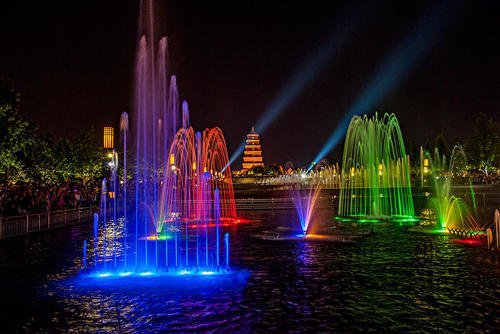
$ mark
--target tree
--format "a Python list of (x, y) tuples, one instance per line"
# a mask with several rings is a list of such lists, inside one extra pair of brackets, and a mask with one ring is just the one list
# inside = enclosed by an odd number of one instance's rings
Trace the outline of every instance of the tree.
[(81, 179), (83, 184), (86, 185), (91, 181), (95, 181), (103, 178), (104, 174), (103, 161), (104, 161), (103, 156), (104, 153), (100, 144), (99, 135), (95, 128), (91, 127), (88, 131), (82, 131), (75, 141), (74, 146), (74, 158), (72, 162), (74, 165), (75, 177)]
[(467, 141), (467, 150), (470, 161), (474, 167), (488, 174), (488, 171), (492, 169), (495, 158), (495, 150), (499, 140), (499, 137), (497, 131), (497, 126), (493, 119), (488, 117), (485, 113), (480, 113), (476, 119), (472, 134)]
[(53, 140), (49, 133), (37, 135), (32, 146), (30, 146), (30, 152), (25, 163), (28, 171), (28, 176), (31, 180), (35, 180), (39, 183), (44, 184), (57, 184), (60, 180), (58, 168), (59, 159), (64, 159), (64, 157), (55, 153)]
[(3, 176), (4, 181), (10, 181), (14, 182), (26, 179), (27, 175), (25, 160), (34, 141), (33, 137), (35, 129), (30, 123), (22, 119), (18, 112), (18, 108), (20, 100), (20, 94), (15, 91), (10, 81), (6, 79), (0, 79), (0, 176)]

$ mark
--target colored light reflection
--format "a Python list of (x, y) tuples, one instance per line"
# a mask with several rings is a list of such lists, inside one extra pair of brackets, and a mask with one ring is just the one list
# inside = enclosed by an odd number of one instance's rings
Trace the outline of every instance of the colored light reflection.
[(458, 239), (451, 241), (454, 243), (470, 245), (474, 245), (476, 246), (484, 244), (484, 241), (479, 239)]

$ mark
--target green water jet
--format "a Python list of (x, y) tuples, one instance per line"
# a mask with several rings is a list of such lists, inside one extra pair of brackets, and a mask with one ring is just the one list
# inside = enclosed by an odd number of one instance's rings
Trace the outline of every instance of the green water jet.
[(414, 217), (414, 210), (410, 177), (410, 162), (405, 150), (403, 138), (397, 118), (394, 114), (385, 114), (381, 119), (376, 112), (373, 117), (363, 116), (354, 116), (351, 120), (346, 136), (342, 164), (341, 184), (338, 213), (340, 217), (369, 221), (398, 219), (402, 221), (412, 221)]

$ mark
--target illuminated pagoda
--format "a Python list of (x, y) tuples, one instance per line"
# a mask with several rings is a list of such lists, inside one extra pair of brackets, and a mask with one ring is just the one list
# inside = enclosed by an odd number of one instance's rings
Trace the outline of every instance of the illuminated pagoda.
[(247, 134), (246, 142), (245, 147), (242, 166), (242, 172), (245, 172), (254, 167), (264, 166), (261, 146), (260, 143), (259, 134), (255, 132), (254, 126), (251, 131), (251, 132)]

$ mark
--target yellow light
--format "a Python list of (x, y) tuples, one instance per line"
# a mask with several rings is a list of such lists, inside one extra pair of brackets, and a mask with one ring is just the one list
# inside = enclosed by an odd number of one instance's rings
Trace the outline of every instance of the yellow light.
[(208, 171), (207, 170), (206, 165), (203, 169), (204, 173)]
[(355, 172), (355, 168), (353, 167), (351, 167), (351, 176), (354, 176)]
[(174, 154), (170, 154), (170, 165), (174, 165), (175, 163), (175, 159)]
[(196, 162), (193, 162), (192, 165), (192, 170), (196, 170)]
[(111, 149), (114, 148), (114, 128), (112, 127), (104, 127), (103, 143), (103, 147), (107, 149)]
[(383, 169), (383, 165), (381, 164), (379, 164), (379, 170), (382, 171)]
[(423, 162), (424, 167), (428, 167), (429, 165), (429, 161), (426, 157)]
[(113, 154), (112, 153), (108, 153), (107, 157), (108, 155), (108, 158), (112, 158), (113, 156)]

